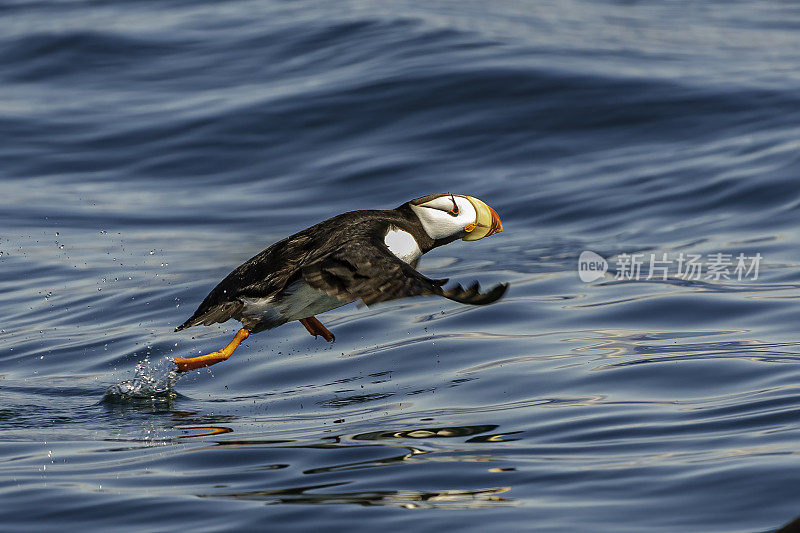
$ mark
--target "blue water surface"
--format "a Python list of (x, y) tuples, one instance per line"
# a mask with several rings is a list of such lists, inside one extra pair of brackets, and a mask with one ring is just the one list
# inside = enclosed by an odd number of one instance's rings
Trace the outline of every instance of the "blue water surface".
[[(652, 532), (744, 532), (772, 530), (800, 515), (800, 312), (798, 308), (800, 227), (800, 10), (796, 2), (476, 1), (169, 1), (7, 0), (0, 8), (0, 513), (4, 531), (182, 531), (262, 530)], [(181, 376), (170, 374), (170, 357), (212, 352), (234, 335), (236, 322), (173, 332), (227, 272), (273, 241), (352, 208), (391, 208), (417, 196), (446, 191), (475, 195), (498, 210), (506, 231), (479, 242), (457, 242), (426, 255), (419, 268), (430, 277), (512, 283), (506, 298), (489, 307), (472, 307), (439, 298), (408, 299), (363, 309), (351, 304), (319, 317), (338, 337), (330, 346), (294, 323), (250, 337), (229, 362)], [(617, 258), (632, 253), (762, 256), (757, 279), (667, 276), (626, 280)], [(578, 255), (586, 249), (609, 260), (606, 276), (586, 284), (578, 276)]]

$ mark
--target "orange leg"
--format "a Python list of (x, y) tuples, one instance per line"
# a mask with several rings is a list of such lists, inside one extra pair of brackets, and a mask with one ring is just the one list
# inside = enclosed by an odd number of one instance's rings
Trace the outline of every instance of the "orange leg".
[(242, 341), (246, 339), (250, 334), (247, 329), (242, 328), (238, 331), (233, 339), (223, 349), (209, 354), (191, 358), (175, 358), (174, 361), (177, 366), (177, 372), (184, 372), (213, 365), (229, 358)]
[(304, 318), (299, 320), (304, 326), (310, 334), (315, 336), (320, 335), (328, 342), (331, 342), (335, 340), (334, 334), (327, 329), (314, 315), (310, 317)]

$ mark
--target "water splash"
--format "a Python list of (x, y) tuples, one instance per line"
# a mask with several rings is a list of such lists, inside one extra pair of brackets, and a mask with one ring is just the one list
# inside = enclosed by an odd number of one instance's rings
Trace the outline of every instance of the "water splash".
[(120, 403), (138, 402), (143, 400), (155, 402), (171, 401), (178, 396), (173, 388), (182, 375), (175, 371), (174, 364), (169, 358), (163, 358), (154, 363), (148, 357), (138, 364), (133, 378), (108, 387), (103, 398), (103, 402)]

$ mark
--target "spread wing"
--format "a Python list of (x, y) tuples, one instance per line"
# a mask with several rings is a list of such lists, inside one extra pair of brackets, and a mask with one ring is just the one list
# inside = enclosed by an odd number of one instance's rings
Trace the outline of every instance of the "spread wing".
[(497, 285), (486, 293), (481, 293), (477, 282), (466, 290), (459, 285), (447, 290), (442, 287), (448, 281), (430, 279), (393, 255), (383, 241), (386, 226), (385, 219), (390, 216), (400, 216), (390, 211), (362, 211), (343, 214), (311, 227), (274, 244), (235, 269), (209, 293), (191, 317), (176, 329), (180, 330), (196, 325), (223, 322), (231, 318), (239, 319), (243, 308), (242, 297), (265, 298), (278, 294), (301, 276), (310, 285), (345, 302), (360, 300), (367, 305), (411, 296), (438, 295), (463, 303), (477, 305), (489, 304), (502, 297), (508, 286), (504, 284)]
[(302, 276), (309, 285), (345, 302), (360, 300), (367, 305), (406, 297), (430, 295), (437, 295), (466, 304), (481, 305), (492, 303), (500, 298), (507, 290), (508, 284), (499, 284), (486, 293), (481, 293), (477, 282), (466, 290), (459, 285), (447, 290), (442, 288), (448, 279), (432, 279), (425, 276), (392, 254), (381, 239), (364, 236), (347, 242), (331, 253), (301, 270)]

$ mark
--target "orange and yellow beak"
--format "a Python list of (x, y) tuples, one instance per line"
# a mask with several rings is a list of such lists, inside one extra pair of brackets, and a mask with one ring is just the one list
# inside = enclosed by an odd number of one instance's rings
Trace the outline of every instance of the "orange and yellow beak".
[(482, 201), (474, 197), (467, 196), (467, 198), (476, 210), (477, 215), (475, 223), (468, 224), (464, 229), (468, 234), (461, 240), (468, 241), (474, 241), (503, 231), (502, 223), (497, 213), (490, 207)]

